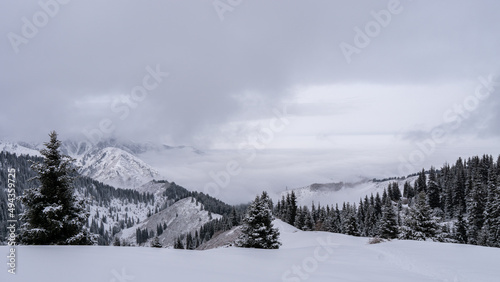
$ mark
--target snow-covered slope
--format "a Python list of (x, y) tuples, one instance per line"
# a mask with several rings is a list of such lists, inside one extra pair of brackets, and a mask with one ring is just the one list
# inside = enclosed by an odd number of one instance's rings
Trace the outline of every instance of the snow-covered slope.
[(211, 249), (224, 247), (233, 246), (238, 238), (242, 233), (241, 228), (243, 227), (241, 226), (236, 226), (229, 230), (227, 231), (214, 234), (213, 238), (206, 242), (205, 242), (196, 249), (199, 250), (207, 250)]
[(40, 152), (27, 144), (22, 144), (13, 142), (5, 141), (0, 141), (0, 151), (4, 151), (15, 154), (19, 156), (22, 155), (41, 156)]
[(134, 189), (135, 190), (141, 193), (150, 193), (156, 196), (159, 192), (160, 193), (164, 191), (169, 187), (170, 187), (170, 183), (166, 181), (150, 181)]
[(132, 244), (136, 244), (136, 228), (144, 229), (146, 228), (150, 231), (156, 232), (159, 224), (165, 224), (168, 226), (159, 237), (163, 246), (173, 246), (177, 237), (184, 233), (198, 231), (201, 226), (213, 219), (221, 218), (221, 215), (213, 214), (209, 215), (209, 212), (202, 210), (202, 203), (196, 203), (195, 198), (189, 197), (180, 200), (159, 213), (154, 214), (142, 222), (132, 228), (126, 229), (119, 233), (118, 237)]
[[(306, 205), (311, 206), (313, 202), (317, 205), (318, 203), (322, 205), (333, 205), (338, 204), (340, 207), (344, 202), (359, 203), (360, 198), (364, 198), (365, 196), (376, 195), (378, 192), (381, 196), (385, 188), (387, 188), (390, 183), (397, 182), (399, 185), (401, 192), (403, 192), (404, 183), (407, 181), (413, 184), (417, 177), (410, 177), (406, 179), (380, 181), (367, 180), (354, 183), (339, 183), (317, 184), (313, 184), (305, 187), (294, 189), (293, 190), (297, 198), (297, 204), (301, 206)], [(279, 199), (291, 192), (292, 190), (282, 192), (279, 196)]]
[[(395, 241), (372, 245), (367, 244), (368, 239), (323, 232), (306, 232), (300, 231), (280, 221), (275, 221), (275, 225), (280, 229), (283, 246), (278, 250), (264, 250), (233, 248), (222, 248), (203, 251), (192, 251), (168, 249), (122, 247), (39, 246), (22, 246), (17, 248), (16, 255), (17, 260), (16, 275), (8, 274), (6, 264), (0, 274), (0, 281), (24, 282), (28, 281), (55, 282), (119, 281), (123, 282), (146, 281), (168, 281), (249, 282), (302, 281), (327, 282), (368, 282), (446, 282), (497, 282), (500, 275), (498, 264), (500, 260), (500, 249), (474, 246), (412, 241)], [(8, 247), (1, 246), (0, 253), (8, 255)]]
[(80, 161), (82, 166), (81, 171), (82, 174), (109, 185), (122, 188), (133, 188), (138, 187), (149, 181), (159, 177), (158, 172), (150, 166), (138, 158), (127, 152), (117, 148), (106, 147), (93, 154), (86, 154)]

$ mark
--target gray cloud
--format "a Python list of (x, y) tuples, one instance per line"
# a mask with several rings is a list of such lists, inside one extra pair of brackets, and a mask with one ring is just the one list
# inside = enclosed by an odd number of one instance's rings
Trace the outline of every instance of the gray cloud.
[(461, 100), (449, 104), (449, 108), (443, 112), (442, 118), (438, 125), (429, 130), (412, 130), (401, 134), (402, 138), (408, 140), (415, 142), (433, 138), (432, 133), (438, 130), (443, 131), (446, 139), (460, 138), (464, 136), (472, 136), (481, 139), (500, 136), (500, 117), (498, 111), (500, 104), (500, 75), (494, 73), (487, 75), (482, 75), (476, 82), (475, 87), (470, 89), (470, 93)]
[[(358, 1), (351, 3), (332, 1), (288, 1), (284, 3), (273, 1), (245, 1), (220, 20), (210, 1), (73, 1), (61, 6), (59, 12), (26, 44), (19, 45), (20, 53), (15, 53), (7, 36), (10, 31), (22, 36), (22, 17), (30, 19), (42, 8), (35, 2), (10, 2), (2, 4), (0, 33), (5, 36), (0, 45), (2, 109), (0, 130), (2, 137), (44, 140), (48, 131), (55, 128), (63, 135), (77, 135), (86, 129), (96, 128), (102, 119), (111, 119), (116, 129), (113, 134), (119, 137), (158, 141), (162, 136), (169, 135), (174, 143), (209, 143), (211, 132), (228, 122), (244, 118), (270, 118), (272, 108), (292, 96), (290, 89), (298, 85), (345, 84), (374, 83), (384, 85), (434, 85), (470, 80), (497, 70), (500, 59), (500, 26), (497, 12), (500, 7), (499, 1), (441, 1), (432, 4), (421, 2), (401, 1), (402, 12), (391, 17), (391, 22), (358, 54), (352, 55), (352, 62), (348, 64), (338, 45), (343, 42), (354, 44), (355, 26), (363, 30), (374, 19), (370, 12), (385, 9), (390, 1)], [(121, 95), (129, 95), (134, 86), (141, 85), (147, 66), (157, 66), (170, 75), (123, 119), (111, 109), (112, 102)], [(498, 114), (493, 114), (485, 125), (490, 133), (498, 132)], [(259, 104), (240, 98), (250, 92), (259, 94)], [(311, 112), (306, 106), (301, 112)]]

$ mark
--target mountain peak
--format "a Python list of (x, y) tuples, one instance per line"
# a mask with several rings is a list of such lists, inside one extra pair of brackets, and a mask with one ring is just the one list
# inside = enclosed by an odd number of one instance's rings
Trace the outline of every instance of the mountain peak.
[(80, 165), (82, 166), (81, 173), (92, 178), (112, 186), (123, 188), (136, 188), (154, 179), (159, 177), (159, 173), (153, 168), (137, 157), (119, 148), (111, 147), (106, 147), (93, 154), (86, 154), (80, 161)]

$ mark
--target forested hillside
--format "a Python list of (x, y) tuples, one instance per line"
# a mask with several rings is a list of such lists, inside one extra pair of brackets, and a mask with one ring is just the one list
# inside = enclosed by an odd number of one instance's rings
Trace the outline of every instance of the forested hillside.
[[(161, 193), (155, 195), (147, 192), (142, 193), (135, 190), (116, 188), (84, 176), (75, 175), (74, 185), (77, 196), (85, 201), (85, 206), (90, 215), (87, 223), (92, 233), (99, 235), (98, 240), (99, 245), (108, 245), (112, 243), (115, 234), (126, 228), (130, 228), (154, 214), (187, 197), (192, 197), (203, 205), (203, 209), (209, 212), (220, 214), (228, 218), (232, 210), (232, 207), (217, 199), (199, 192), (192, 192), (174, 183), (170, 183), (164, 180), (154, 181), (156, 183), (165, 184)], [(16, 172), (16, 199), (13, 213), (18, 221), (23, 210), (19, 197), (23, 195), (23, 191), (38, 185), (35, 181), (27, 181), (36, 175), (30, 167), (32, 162), (40, 162), (43, 158), (24, 155), (19, 156), (3, 151), (0, 155), (0, 187), (7, 188), (8, 169), (14, 168)], [(7, 218), (9, 211), (6, 189), (2, 189), (0, 193), (0, 244), (5, 242), (7, 231)], [(211, 238), (212, 232), (204, 238)], [(19, 226), (23, 223), (19, 221)], [(158, 234), (150, 234), (154, 236)]]
[(500, 156), (496, 162), (492, 156), (485, 155), (481, 157), (477, 156), (465, 160), (459, 159), (452, 165), (446, 164), (439, 169), (422, 170), (413, 183), (406, 182), (402, 188), (395, 182), (389, 185), (382, 194), (368, 195), (357, 203), (344, 203), (341, 207), (328, 205), (324, 206), (313, 203), (310, 210), (307, 206), (297, 207), (294, 191), (281, 199), (275, 207), (275, 213), (278, 217), (302, 230), (318, 230), (360, 236), (424, 240), (429, 239), (440, 241), (453, 242), (487, 246), (500, 247)]

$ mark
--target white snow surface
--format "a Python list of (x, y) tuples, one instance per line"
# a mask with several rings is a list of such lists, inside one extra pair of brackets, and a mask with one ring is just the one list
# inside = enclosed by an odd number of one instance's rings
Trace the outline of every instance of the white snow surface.
[[(286, 281), (301, 281), (398, 282), (425, 282), (429, 281), (454, 282), (497, 282), (500, 276), (498, 264), (500, 260), (500, 249), (465, 245), (410, 241), (394, 241), (373, 245), (368, 244), (368, 239), (323, 232), (308, 232), (300, 231), (276, 219), (275, 224), (280, 229), (283, 246), (278, 250), (268, 250), (246, 249), (232, 247), (200, 251), (128, 247), (64, 246), (17, 246), (16, 254), (17, 262), (15, 275), (8, 273), (6, 263), (0, 273), (0, 281), (77, 282), (104, 282), (187, 281), (245, 282)], [(1, 246), (0, 253), (8, 256), (8, 246)]]

